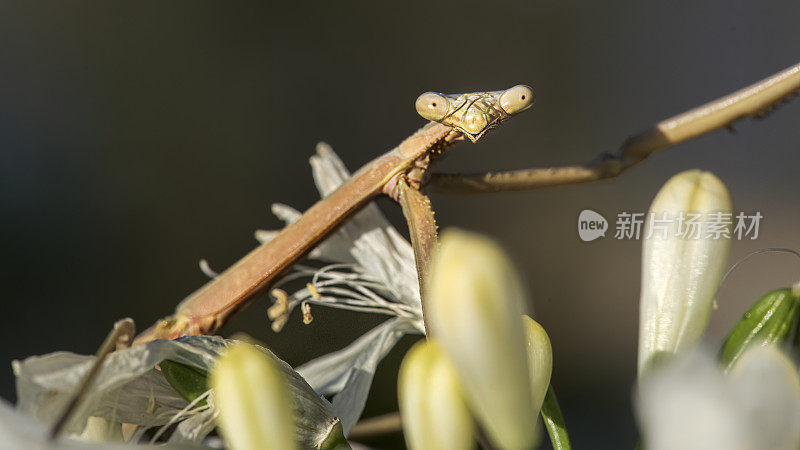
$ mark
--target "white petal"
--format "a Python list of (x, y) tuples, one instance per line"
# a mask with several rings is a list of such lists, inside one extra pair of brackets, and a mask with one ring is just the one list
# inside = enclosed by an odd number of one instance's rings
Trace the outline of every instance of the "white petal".
[[(222, 338), (209, 336), (189, 336), (176, 341), (160, 340), (136, 347), (111, 353), (103, 365), (86, 399), (67, 428), (67, 432), (77, 434), (82, 431), (89, 416), (97, 416), (147, 427), (160, 426), (169, 422), (189, 404), (174, 391), (155, 366), (166, 359), (209, 371), (228, 343)], [(17, 379), (18, 409), (48, 425), (54, 422), (83, 380), (95, 357), (75, 355), (64, 351), (13, 362)], [(334, 420), (330, 405), (324, 398), (320, 398), (302, 378), (281, 360), (279, 367), (290, 384), (298, 408), (303, 410), (301, 427), (308, 435), (300, 438), (315, 439), (328, 431)], [(195, 439), (199, 443), (212, 428), (209, 424), (210, 417), (206, 416), (180, 425), (181, 440)]]
[(157, 446), (148, 446), (144, 445), (136, 446), (106, 442), (101, 443), (79, 440), (65, 436), (54, 442), (48, 439), (49, 427), (36, 420), (17, 411), (5, 400), (0, 399), (0, 449), (7, 450), (90, 450), (113, 449), (157, 448), (166, 450), (197, 449), (197, 445), (184, 445), (170, 444)]
[(290, 206), (284, 204), (278, 203), (274, 203), (271, 207), (271, 212), (279, 219), (283, 221), (288, 225), (298, 220), (302, 214), (302, 213), (295, 209)]
[(744, 354), (731, 373), (733, 388), (740, 408), (746, 416), (754, 448), (767, 448), (777, 450), (792, 450), (800, 448), (800, 378), (793, 362), (775, 346), (770, 345), (762, 347), (753, 347)]
[(737, 450), (747, 450), (742, 419), (730, 394), (730, 390), (723, 375), (710, 356), (696, 352), (690, 352), (660, 366), (655, 366), (653, 370), (644, 374), (640, 382), (638, 397), (639, 404), (638, 413), (645, 447), (649, 450), (672, 450), (676, 449), (695, 450), (720, 449)]
[(644, 439), (644, 448), (651, 450), (665, 450), (682, 449), (690, 450), (723, 449), (730, 450), (795, 449), (800, 447), (800, 380), (792, 363), (774, 347), (764, 348), (757, 347), (748, 351), (730, 376), (725, 376), (712, 355), (699, 351), (680, 354), (674, 359), (655, 366), (641, 377), (638, 395), (638, 415)]
[[(409, 305), (421, 307), (413, 250), (408, 242), (399, 235), (389, 223), (375, 204), (369, 204), (344, 224), (337, 233), (351, 243), (351, 254), (366, 271), (391, 288), (397, 299)], [(321, 143), (317, 147), (317, 155), (311, 158), (311, 162), (315, 181), (322, 195), (326, 196), (347, 180), (350, 175), (339, 158), (327, 144)]]
[(350, 174), (341, 160), (335, 153), (330, 145), (324, 142), (319, 142), (316, 147), (317, 154), (310, 158), (314, 180), (318, 190), (323, 198), (327, 196), (349, 179)]
[(217, 410), (209, 409), (193, 415), (187, 419), (180, 422), (173, 432), (168, 441), (171, 443), (197, 443), (203, 441), (204, 437), (208, 435), (216, 426)]
[(297, 372), (321, 395), (336, 393), (332, 402), (334, 415), (341, 420), (345, 435), (347, 435), (362, 413), (369, 391), (370, 385), (379, 361), (389, 352), (401, 337), (415, 329), (406, 319), (396, 318), (386, 321), (363, 335), (344, 349), (315, 359), (297, 368)]

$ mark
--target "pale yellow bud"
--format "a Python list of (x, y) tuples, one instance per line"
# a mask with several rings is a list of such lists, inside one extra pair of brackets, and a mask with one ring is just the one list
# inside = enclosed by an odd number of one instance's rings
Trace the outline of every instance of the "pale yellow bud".
[(275, 361), (252, 345), (240, 342), (231, 345), (226, 353), (222, 355), (210, 375), (210, 384), (214, 391), (214, 401), (219, 411), (219, 425), (227, 447), (236, 450), (253, 450), (260, 449), (291, 450), (296, 448), (294, 426), (294, 407), (288, 389), (288, 385)]
[(549, 338), (543, 327), (531, 318), (527, 316), (522, 317), (526, 334), (526, 341), (528, 353), (528, 360), (531, 388), (534, 406), (536, 411), (540, 410), (549, 386), (552, 370), (552, 350)]
[[(731, 222), (732, 207), (730, 195), (722, 182), (713, 174), (696, 170), (689, 170), (673, 176), (659, 191), (651, 206), (644, 232), (640, 305), (639, 375), (659, 353), (673, 353), (695, 345), (704, 332), (708, 322), (714, 296), (728, 263), (731, 225), (723, 225), (728, 235), (713, 233), (716, 219), (726, 217)], [(699, 231), (688, 221), (693, 217), (700, 221)], [(658, 227), (651, 227), (657, 219)], [(647, 237), (651, 228), (654, 233)]]
[(463, 399), (457, 373), (437, 343), (421, 341), (408, 352), (402, 363), (398, 377), (398, 397), (407, 447), (413, 450), (449, 450), (470, 449), (474, 447), (474, 425)]
[(485, 430), (490, 440), (500, 449), (520, 449), (533, 448), (537, 441), (537, 410), (534, 404), (528, 367), (525, 333), (520, 316), (525, 309), (526, 297), (520, 280), (507, 256), (494, 242), (480, 235), (456, 230), (448, 230), (443, 233), (440, 248), (432, 268), (429, 289), (426, 298), (432, 333), (456, 368), (468, 406)]
[(97, 442), (116, 442), (123, 443), (122, 423), (109, 420), (102, 417), (90, 416), (87, 420), (86, 426), (81, 434), (81, 438), (88, 441)]

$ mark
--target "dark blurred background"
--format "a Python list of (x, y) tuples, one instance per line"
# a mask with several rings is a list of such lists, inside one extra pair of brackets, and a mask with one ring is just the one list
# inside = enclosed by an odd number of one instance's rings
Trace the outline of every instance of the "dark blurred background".
[[(352, 170), (392, 147), (424, 123), (412, 107), (417, 94), (427, 90), (455, 92), (506, 88), (522, 82), (535, 87), (537, 105), (475, 146), (463, 144), (437, 167), (443, 171), (515, 168), (584, 162), (652, 123), (748, 84), (800, 60), (799, 3), (720, 1), (703, 2), (405, 2), (392, 4), (331, 2), (1, 2), (0, 7), (0, 240), (3, 314), (0, 395), (15, 399), (10, 360), (58, 350), (93, 353), (115, 319), (131, 315), (142, 329), (171, 311), (179, 300), (206, 281), (196, 262), (204, 257), (219, 271), (255, 246), (253, 230), (281, 226), (267, 209), (276, 200), (304, 209), (317, 199), (307, 161), (319, 139), (329, 142)], [(641, 242), (609, 238), (583, 244), (576, 234), (577, 213), (588, 207), (613, 220), (619, 211), (645, 211), (657, 190), (673, 173), (692, 168), (710, 169), (730, 187), (736, 210), (763, 214), (759, 240), (734, 242), (732, 261), (762, 247), (799, 247), (800, 104), (795, 101), (763, 120), (738, 123), (735, 133), (719, 132), (662, 152), (620, 178), (587, 185), (517, 193), (465, 197), (433, 196), (439, 224), (481, 231), (503, 242), (528, 280), (537, 318), (550, 333), (556, 358), (553, 378), (576, 448), (633, 448), (636, 433), (630, 398), (635, 370)], [(294, 365), (344, 346), (380, 321), (380, 317), (315, 309), (315, 322), (305, 327), (296, 316), (280, 335), (270, 332), (261, 298), (224, 329), (225, 334), (246, 330)], [(797, 281), (800, 263), (783, 254), (754, 258), (725, 283), (708, 333), (715, 346), (732, 324), (762, 292)], [(379, 369), (366, 416), (396, 410), (395, 375), (402, 354), (415, 339), (406, 337)], [(401, 230), (403, 219), (396, 206), (385, 200), (380, 205)]]

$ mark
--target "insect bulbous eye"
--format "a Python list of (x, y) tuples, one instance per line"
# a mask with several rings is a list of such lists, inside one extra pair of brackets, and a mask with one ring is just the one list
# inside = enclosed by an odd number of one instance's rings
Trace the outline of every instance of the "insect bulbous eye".
[(509, 114), (515, 114), (529, 108), (533, 105), (535, 98), (533, 91), (529, 86), (523, 85), (519, 85), (506, 90), (500, 97), (500, 106)]
[(424, 118), (434, 121), (438, 121), (445, 117), (449, 109), (449, 101), (443, 96), (432, 92), (428, 92), (419, 96), (416, 102), (416, 111)]

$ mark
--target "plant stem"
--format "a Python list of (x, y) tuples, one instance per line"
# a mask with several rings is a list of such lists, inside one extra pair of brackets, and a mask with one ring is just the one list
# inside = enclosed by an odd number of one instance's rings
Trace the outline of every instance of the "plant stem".
[(550, 385), (547, 392), (542, 406), (541, 413), (546, 428), (550, 437), (551, 443), (554, 450), (570, 450), (571, 447), (564, 419), (553, 387)]

